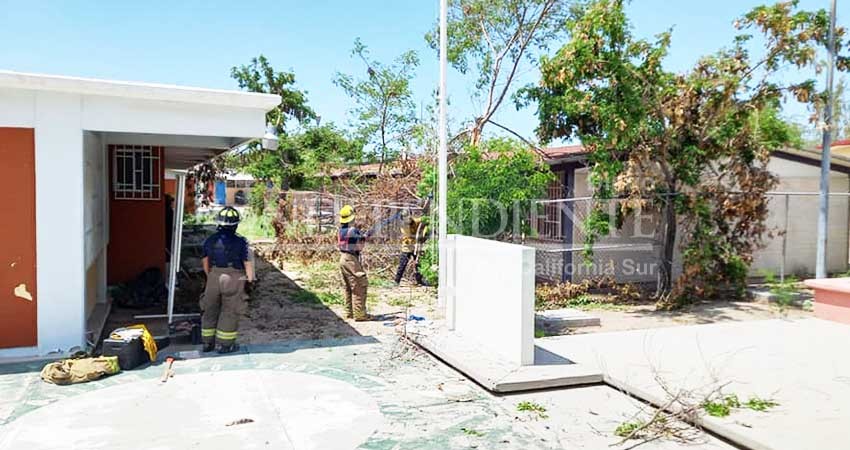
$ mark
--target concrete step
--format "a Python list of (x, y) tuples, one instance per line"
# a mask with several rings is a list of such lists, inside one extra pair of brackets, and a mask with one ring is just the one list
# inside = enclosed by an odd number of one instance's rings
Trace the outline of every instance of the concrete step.
[(600, 318), (586, 312), (577, 309), (565, 308), (566, 309), (547, 310), (536, 313), (535, 324), (536, 328), (545, 330), (547, 333), (556, 334), (564, 333), (573, 328), (600, 326), (601, 322)]
[(602, 383), (602, 373), (592, 365), (580, 364), (535, 346), (535, 364), (530, 366), (519, 366), (508, 362), (475, 344), (474, 340), (465, 337), (433, 324), (414, 326), (408, 330), (408, 337), (421, 347), (490, 391), (501, 393), (517, 392), (597, 383)]

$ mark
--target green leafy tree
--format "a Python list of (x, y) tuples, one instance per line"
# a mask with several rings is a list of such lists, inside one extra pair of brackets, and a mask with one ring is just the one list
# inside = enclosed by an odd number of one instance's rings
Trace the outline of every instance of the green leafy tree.
[(293, 137), (295, 150), (300, 156), (299, 176), (303, 183), (303, 187), (315, 188), (326, 182), (327, 175), (331, 169), (345, 165), (360, 163), (363, 158), (363, 142), (359, 139), (351, 139), (341, 130), (337, 128), (332, 124), (327, 124), (309, 128)]
[[(499, 238), (517, 236), (530, 230), (527, 219), (530, 215), (533, 201), (545, 196), (546, 189), (554, 176), (547, 166), (541, 163), (528, 146), (516, 140), (504, 138), (495, 138), (483, 141), (479, 146), (469, 145), (452, 160), (448, 189), (447, 208), (449, 233)], [(419, 188), (421, 196), (426, 196), (435, 187), (436, 173), (434, 167), (428, 167)]]
[[(755, 8), (736, 23), (739, 30), (757, 29), (765, 38), (763, 51), (754, 56), (749, 47), (751, 34), (738, 35), (730, 47), (701, 59), (691, 70), (679, 74), (666, 71), (662, 65), (670, 44), (671, 33), (663, 33), (651, 41), (633, 38), (621, 0), (594, 0), (576, 9), (566, 26), (571, 38), (555, 55), (541, 59), (541, 85), (525, 89), (525, 98), (538, 103), (540, 139), (579, 138), (589, 151), (590, 180), (599, 206), (614, 198), (623, 198), (616, 215), (622, 218), (640, 210), (656, 209), (663, 220), (661, 246), (663, 286), (665, 305), (677, 305), (699, 297), (710, 297), (726, 286), (742, 290), (752, 256), (765, 231), (768, 206), (765, 194), (776, 182), (766, 167), (771, 151), (795, 142), (795, 131), (779, 117), (779, 106), (788, 92), (801, 102), (813, 103), (819, 98), (813, 80), (784, 84), (775, 74), (787, 65), (801, 69), (811, 68), (826, 38), (826, 11), (797, 11), (795, 1)], [(596, 206), (585, 225), (589, 245), (617, 224), (604, 207)], [(672, 285), (672, 263), (677, 235), (683, 243), (683, 275)]]
[(281, 103), (267, 114), (267, 122), (272, 125), (281, 139), (277, 150), (264, 150), (255, 142), (247, 150), (238, 155), (231, 156), (228, 162), (230, 166), (243, 167), (256, 178), (263, 180), (273, 180), (279, 183), (282, 189), (289, 189), (297, 172), (299, 155), (294, 151), (296, 147), (286, 138), (287, 128), (293, 121), (299, 124), (305, 124), (316, 118), (315, 112), (309, 107), (305, 92), (295, 88), (295, 75), (291, 72), (282, 72), (275, 70), (264, 55), (260, 55), (248, 64), (231, 68), (231, 77), (235, 79), (240, 87), (251, 92), (276, 94), (281, 96)]
[[(534, 206), (534, 201), (546, 195), (546, 187), (555, 178), (549, 167), (540, 162), (535, 153), (520, 141), (504, 138), (487, 139), (476, 146), (469, 144), (451, 160), (447, 203), (448, 233), (495, 238), (512, 238), (531, 231), (527, 220)], [(432, 240), (425, 246), (421, 259), (422, 273), (429, 284), (436, 284), (438, 276), (438, 252), (436, 240)], [(419, 186), (419, 194), (423, 199), (433, 193), (437, 180), (436, 167), (432, 165), (424, 168), (423, 176)], [(439, 224), (429, 224), (432, 230), (436, 230)]]
[[(470, 142), (475, 146), (480, 142), (483, 129), (489, 122), (523, 138), (506, 127), (492, 121), (494, 114), (509, 97), (523, 62), (530, 62), (534, 56), (532, 51), (545, 48), (547, 44), (560, 36), (564, 30), (563, 25), (570, 2), (563, 0), (449, 0), (448, 21), (448, 59), (454, 68), (465, 75), (475, 69), (477, 94), (483, 101), (482, 111), (472, 122), (464, 134), (468, 134)], [(439, 29), (426, 33), (426, 40), (433, 49), (439, 50)]]
[(419, 60), (415, 51), (406, 51), (390, 64), (385, 64), (371, 58), (367, 47), (357, 38), (351, 54), (363, 62), (366, 69), (366, 77), (361, 77), (340, 73), (335, 76), (334, 83), (343, 89), (347, 95), (353, 99), (356, 105), (352, 111), (356, 119), (356, 126), (360, 139), (372, 147), (380, 162), (379, 171), (381, 171), (385, 162), (407, 150), (417, 124), (411, 84)]

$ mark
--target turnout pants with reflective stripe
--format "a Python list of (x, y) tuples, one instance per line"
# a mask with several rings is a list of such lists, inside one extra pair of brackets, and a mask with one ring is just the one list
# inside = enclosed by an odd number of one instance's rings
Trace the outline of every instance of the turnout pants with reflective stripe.
[(244, 289), (246, 281), (245, 271), (231, 268), (212, 268), (208, 276), (204, 293), (201, 301), (202, 319), (202, 338), (204, 343), (233, 344), (238, 335), (238, 320), (245, 310), (247, 296)]
[(340, 267), (344, 285), (346, 312), (347, 317), (357, 319), (362, 319), (366, 318), (366, 301), (368, 281), (366, 272), (362, 267), (359, 257), (349, 253), (340, 252)]

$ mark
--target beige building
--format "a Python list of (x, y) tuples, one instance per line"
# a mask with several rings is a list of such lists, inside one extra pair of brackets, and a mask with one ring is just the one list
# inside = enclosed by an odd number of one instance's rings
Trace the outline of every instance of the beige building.
[[(593, 264), (587, 264), (582, 254), (585, 237), (582, 226), (592, 205), (584, 150), (579, 146), (546, 149), (547, 161), (558, 178), (549, 189), (549, 202), (544, 204), (541, 215), (531, 222), (536, 232), (530, 243), (538, 248), (538, 278), (579, 281), (589, 277), (609, 275), (622, 282), (653, 282), (659, 277), (661, 223), (656, 213), (639, 214), (626, 220), (619, 229), (595, 243)], [(774, 153), (768, 167), (778, 177), (778, 185), (770, 195), (768, 226), (770, 232), (765, 238), (765, 247), (756, 252), (750, 276), (764, 276), (765, 272), (805, 275), (814, 273), (816, 254), (820, 153), (816, 151), (785, 150)], [(830, 181), (830, 196), (828, 251), (828, 270), (832, 274), (848, 270), (850, 225), (850, 206), (847, 195), (850, 190), (850, 159), (838, 155), (833, 157)], [(681, 254), (677, 251), (674, 258), (674, 276), (681, 272)], [(616, 205), (613, 201), (609, 206), (613, 214)]]

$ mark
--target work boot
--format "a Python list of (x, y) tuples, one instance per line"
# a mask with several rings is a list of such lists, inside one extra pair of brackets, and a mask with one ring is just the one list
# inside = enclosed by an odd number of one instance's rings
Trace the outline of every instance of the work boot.
[(214, 349), (215, 351), (215, 343), (213, 342), (209, 342), (211, 343), (204, 343), (203, 345), (202, 352), (204, 353), (208, 353), (213, 351)]
[(376, 320), (375, 316), (369, 314), (365, 314), (365, 315), (359, 317), (355, 317), (354, 320), (356, 322), (361, 322), (372, 321)]
[(239, 349), (239, 345), (235, 343), (231, 343), (233, 344), (223, 344), (219, 347), (218, 352), (220, 354), (226, 354), (235, 352)]

